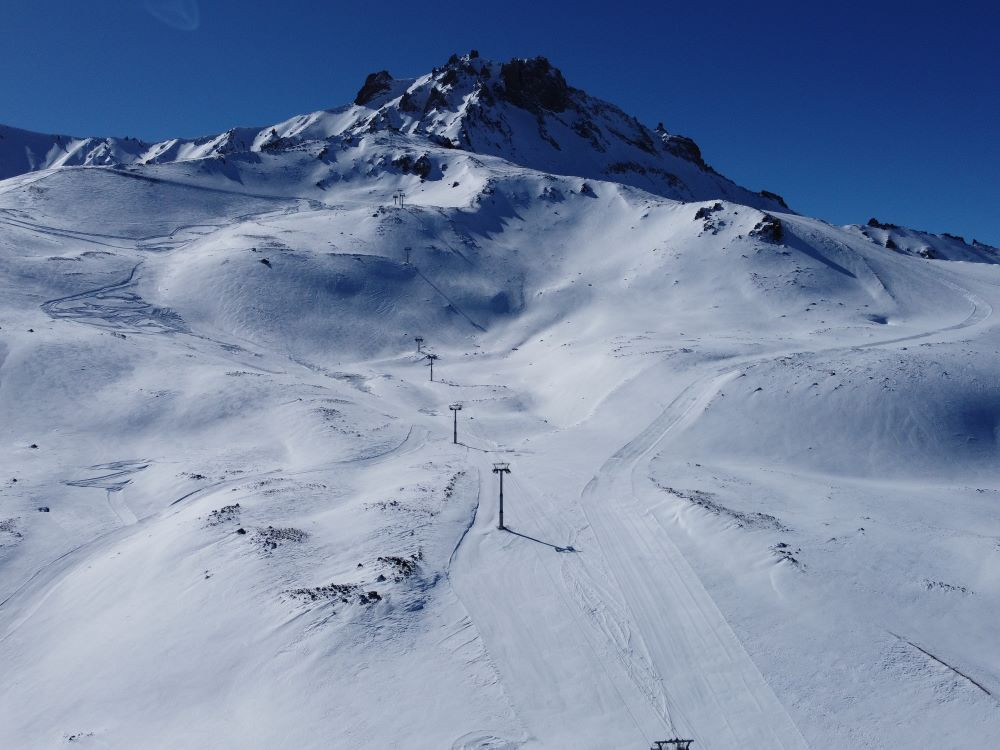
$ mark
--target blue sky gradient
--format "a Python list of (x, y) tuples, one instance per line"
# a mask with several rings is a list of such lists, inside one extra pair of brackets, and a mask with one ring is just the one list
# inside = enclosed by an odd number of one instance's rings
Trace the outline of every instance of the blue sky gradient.
[(130, 135), (148, 140), (215, 133), (235, 125), (266, 125), (300, 113), (351, 101), (367, 73), (384, 67), (399, 77), (418, 75), (473, 47), (492, 59), (543, 54), (562, 70), (570, 84), (613, 102), (650, 125), (663, 121), (668, 130), (694, 137), (711, 165), (744, 185), (782, 193), (794, 209), (836, 223), (862, 222), (871, 217), (937, 232), (948, 231), (1000, 246), (1000, 5), (983, 3), (821, 2), (694, 3), (525, 1), (444, 3), (196, 0), (18, 0), (5, 6), (0, 35), (0, 122), (33, 130), (81, 135)]

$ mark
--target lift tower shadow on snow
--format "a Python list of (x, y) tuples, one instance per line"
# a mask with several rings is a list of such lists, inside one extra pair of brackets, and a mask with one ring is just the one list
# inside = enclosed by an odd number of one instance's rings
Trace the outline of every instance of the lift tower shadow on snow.
[(560, 546), (529, 535), (510, 527), (505, 527), (506, 531), (513, 535), (551, 548), (555, 551), (561, 553), (574, 553), (579, 551), (572, 545)]
[(498, 529), (505, 530), (503, 515), (503, 477), (505, 473), (510, 473), (509, 463), (504, 462), (495, 462), (492, 471), (499, 475), (500, 484), (499, 487), (499, 518)]

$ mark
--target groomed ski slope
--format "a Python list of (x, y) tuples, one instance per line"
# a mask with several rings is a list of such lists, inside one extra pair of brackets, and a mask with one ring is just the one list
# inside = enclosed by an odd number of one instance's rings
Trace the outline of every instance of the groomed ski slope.
[[(195, 164), (158, 165), (154, 182), (99, 167), (57, 170), (0, 184), (0, 419), (5, 461), (0, 488), (0, 745), (15, 747), (277, 747), (632, 748), (673, 735), (692, 736), (696, 748), (917, 747), (936, 736), (948, 747), (987, 747), (999, 741), (1000, 654), (991, 635), (998, 608), (996, 427), (997, 267), (898, 255), (855, 233), (785, 213), (781, 240), (752, 235), (764, 213), (725, 202), (679, 203), (611, 183), (552, 176), (456, 152), (459, 188), (384, 172), (345, 184), (321, 203), (281, 194), (279, 172), (265, 198), (252, 172), (229, 190)], [(496, 460), (509, 461), (505, 533), (496, 529)], [(416, 334), (439, 356), (433, 384), (413, 342)], [(456, 447), (447, 404), (463, 402)], [(407, 207), (392, 207), (391, 193), (404, 183), (411, 193)]]

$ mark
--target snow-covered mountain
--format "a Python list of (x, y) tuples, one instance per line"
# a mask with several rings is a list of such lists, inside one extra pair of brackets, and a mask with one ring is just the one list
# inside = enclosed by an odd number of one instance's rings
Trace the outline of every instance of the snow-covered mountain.
[[(446, 65), (416, 79), (395, 80), (385, 70), (368, 76), (352, 105), (295, 117), (265, 129), (237, 128), (218, 135), (191, 140), (172, 139), (152, 144), (131, 139), (49, 136), (0, 127), (0, 179), (35, 170), (61, 166), (117, 166), (160, 163), (300, 148), (309, 143), (328, 142), (332, 145), (361, 138), (368, 133), (389, 132), (407, 135), (445, 147), (499, 157), (519, 165), (547, 172), (611, 180), (682, 200), (728, 199), (761, 208), (788, 209), (780, 197), (770, 192), (753, 193), (736, 185), (709, 168), (693, 140), (666, 132), (661, 123), (654, 132), (616, 107), (569, 86), (560, 72), (544, 58), (515, 59), (503, 64), (483, 60), (474, 52), (460, 58), (455, 54)], [(430, 175), (431, 166), (416, 160), (408, 166), (424, 176)]]
[[(1000, 280), (996, 248), (876, 222), (839, 228), (789, 211), (778, 197), (742, 189), (707, 167), (692, 141), (652, 129), (569, 85), (544, 59), (491, 63), (470, 53), (414, 80), (369, 75), (352, 105), (193, 141), (85, 140), (2, 129), (0, 136), (0, 535), (0, 747), (639, 748), (676, 735), (695, 739), (694, 748), (991, 747), (999, 742), (1000, 653), (992, 631), (1000, 610), (997, 326)], [(505, 531), (499, 531), (496, 462), (505, 462)]]
[(1000, 249), (973, 239), (970, 245), (962, 236), (945, 233), (939, 235), (881, 222), (873, 217), (864, 225), (852, 225), (845, 228), (849, 231), (855, 232), (881, 245), (890, 250), (905, 254), (930, 259), (954, 260), (978, 263), (1000, 263)]

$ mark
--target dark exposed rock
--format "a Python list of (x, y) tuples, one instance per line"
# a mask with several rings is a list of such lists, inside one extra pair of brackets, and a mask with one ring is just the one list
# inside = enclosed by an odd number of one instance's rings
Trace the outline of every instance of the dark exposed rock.
[(667, 151), (677, 157), (693, 162), (704, 169), (708, 169), (708, 165), (704, 162), (700, 149), (692, 139), (686, 136), (671, 134), (662, 131), (661, 139)]
[(867, 226), (875, 228), (886, 229), (899, 229), (898, 225), (893, 224), (889, 223), (883, 223), (873, 217), (867, 222)]
[(717, 202), (710, 206), (703, 206), (698, 209), (695, 215), (695, 220), (702, 220), (710, 218), (711, 214), (723, 210), (723, 205), (719, 202)]
[(275, 550), (278, 546), (288, 543), (301, 543), (305, 541), (307, 537), (307, 533), (299, 529), (268, 526), (266, 529), (257, 529), (254, 536), (254, 541), (264, 550)]
[(433, 164), (426, 153), (414, 160), (408, 155), (403, 155), (392, 160), (390, 164), (405, 173), (413, 173), (425, 180), (432, 170)]
[(411, 576), (417, 571), (418, 567), (419, 555), (412, 555), (406, 558), (395, 556), (382, 557), (378, 558), (378, 562), (391, 568), (393, 572), (394, 581), (399, 582)]
[(404, 112), (413, 112), (417, 111), (417, 107), (412, 100), (409, 92), (405, 92), (401, 98), (399, 104), (399, 109)]
[(288, 140), (278, 136), (276, 131), (273, 127), (267, 135), (266, 140), (261, 143), (260, 148), (263, 151), (277, 151), (283, 148), (290, 146), (291, 144)]
[(570, 105), (570, 90), (560, 71), (552, 66), (545, 57), (537, 57), (532, 59), (514, 59), (502, 65), (500, 73), (503, 84), (503, 96), (512, 104), (532, 112), (543, 110), (562, 112)]
[(583, 138), (587, 139), (595, 149), (601, 152), (605, 152), (605, 148), (599, 140), (601, 133), (599, 127), (591, 120), (587, 118), (582, 118), (573, 122), (571, 126), (574, 131)]
[(354, 584), (345, 584), (331, 583), (324, 586), (320, 586), (308, 588), (301, 588), (290, 590), (288, 594), (311, 601), (337, 599), (343, 603), (348, 603), (348, 597), (352, 596), (358, 590), (358, 586)]
[(389, 89), (393, 80), (388, 71), (383, 70), (368, 75), (362, 87), (355, 98), (354, 103), (358, 105), (363, 105), (368, 103), (378, 95)]
[(781, 531), (787, 531), (786, 527), (775, 516), (759, 512), (751, 512), (734, 509), (721, 504), (713, 493), (696, 490), (679, 490), (656, 482), (656, 486), (662, 490), (695, 505), (712, 514), (730, 518), (741, 528), (760, 529), (769, 529)]
[(898, 250), (898, 247), (894, 240), (890, 237), (888, 235), (885, 240), (884, 246), (888, 249), (893, 250)]
[(413, 172), (425, 180), (432, 170), (432, 164), (428, 156), (425, 154), (419, 157), (413, 164)]
[(635, 162), (614, 162), (608, 165), (605, 169), (606, 174), (610, 175), (625, 174), (632, 173), (646, 175), (650, 174), (657, 175), (665, 180), (673, 187), (680, 187), (683, 183), (677, 176), (663, 169), (652, 166), (647, 167)]
[(762, 190), (758, 192), (762, 197), (766, 198), (778, 203), (778, 204), (787, 209), (789, 208), (786, 202), (781, 195), (775, 193), (771, 191), (766, 190)]
[(781, 221), (775, 217), (769, 214), (765, 214), (764, 216), (749, 233), (749, 236), (758, 238), (773, 243), (781, 243), (783, 236), (783, 229)]
[[(210, 526), (215, 526), (227, 522), (238, 521), (240, 516), (241, 508), (240, 503), (231, 505), (227, 505), (212, 511), (209, 515), (206, 523)], [(246, 533), (242, 529), (236, 533)]]
[(409, 172), (412, 166), (412, 158), (408, 155), (404, 155), (395, 158), (390, 162), (392, 166), (404, 172)]
[(431, 90), (424, 108), (425, 113), (429, 112), (434, 109), (441, 108), (447, 108), (447, 100), (441, 89), (434, 85)]
[(933, 249), (929, 247), (925, 247), (920, 250), (918, 254), (922, 257), (926, 259), (936, 259), (937, 256)]
[(964, 237), (946, 232), (942, 234), (942, 237), (954, 240), (962, 243), (963, 244), (968, 244), (964, 238)]
[(726, 223), (721, 216), (715, 216), (713, 215), (722, 212), (724, 207), (721, 202), (717, 202), (709, 206), (703, 206), (698, 209), (695, 215), (695, 221), (701, 220), (703, 223), (703, 230), (711, 232), (713, 235), (717, 235), (721, 229)]
[(445, 148), (454, 149), (460, 148), (460, 144), (453, 140), (439, 134), (430, 134), (428, 137), (431, 141), (440, 146)]
[(656, 153), (655, 145), (645, 128), (644, 128), (636, 121), (635, 123), (636, 127), (634, 136), (630, 136), (620, 131), (613, 128), (609, 128), (610, 133), (619, 139), (651, 155)]

